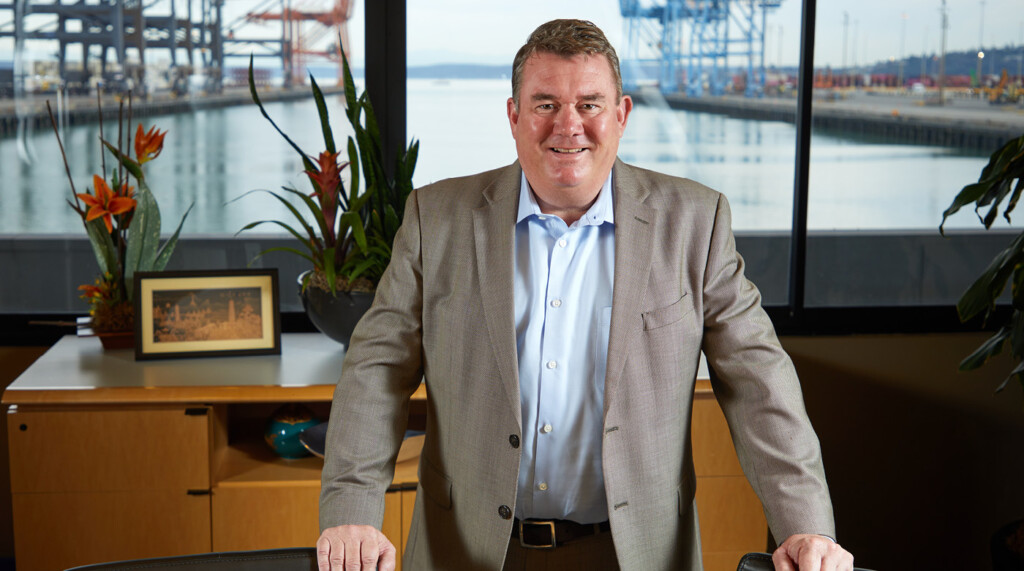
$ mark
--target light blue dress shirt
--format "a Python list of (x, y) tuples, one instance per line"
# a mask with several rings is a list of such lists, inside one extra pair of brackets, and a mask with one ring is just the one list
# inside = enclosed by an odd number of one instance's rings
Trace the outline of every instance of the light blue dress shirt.
[(583, 524), (608, 520), (608, 512), (602, 469), (603, 402), (614, 276), (614, 221), (610, 174), (593, 205), (581, 219), (569, 226), (557, 216), (543, 214), (523, 175), (515, 237), (515, 315), (522, 414), (522, 450), (516, 509), (517, 518), (569, 519)]

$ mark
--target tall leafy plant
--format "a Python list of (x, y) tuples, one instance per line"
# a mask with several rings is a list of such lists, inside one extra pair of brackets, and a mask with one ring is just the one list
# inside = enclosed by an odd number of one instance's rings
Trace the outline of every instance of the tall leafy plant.
[[(982, 313), (987, 321), (995, 311), (997, 302), (1009, 281), (1011, 288), (1012, 313), (1008, 323), (1003, 324), (997, 332), (960, 363), (959, 370), (971, 370), (979, 368), (992, 357), (1001, 353), (1008, 342), (1016, 366), (997, 388), (997, 392), (1005, 388), (1010, 379), (1016, 378), (1024, 388), (1024, 230), (1011, 241), (1005, 249), (998, 253), (985, 270), (965, 292), (957, 303), (957, 312), (962, 323)], [(964, 187), (945, 211), (939, 228), (941, 234), (947, 219), (963, 207), (973, 203), (980, 220), (988, 230), (998, 217), (1001, 205), (1006, 201), (1002, 214), (1007, 221), (1024, 192), (1024, 133), (1018, 138), (1011, 140), (993, 153), (977, 181)]]
[[(300, 156), (313, 189), (310, 195), (291, 187), (283, 187), (284, 194), (267, 190), (250, 191), (269, 193), (291, 213), (291, 221), (261, 220), (247, 224), (240, 232), (265, 224), (274, 224), (286, 230), (300, 242), (301, 248), (283, 246), (264, 250), (260, 255), (273, 251), (283, 251), (297, 255), (311, 262), (314, 272), (306, 277), (304, 288), (312, 281), (329, 291), (373, 290), (390, 261), (394, 238), (403, 217), (405, 201), (412, 189), (412, 177), (418, 152), (418, 142), (414, 141), (394, 158), (394, 176), (386, 173), (378, 123), (366, 92), (357, 95), (348, 62), (342, 53), (346, 116), (354, 132), (347, 140), (347, 162), (340, 163), (324, 94), (311, 73), (310, 80), (325, 149), (316, 157), (306, 154), (269, 116), (256, 89), (251, 58), (249, 70), (250, 93), (262, 114)], [(346, 168), (350, 170), (350, 182), (347, 189), (341, 175)], [(300, 206), (296, 206), (290, 199), (298, 199)]]

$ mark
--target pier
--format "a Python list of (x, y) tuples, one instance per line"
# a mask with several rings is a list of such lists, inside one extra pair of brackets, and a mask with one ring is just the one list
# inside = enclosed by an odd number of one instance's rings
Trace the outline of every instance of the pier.
[[(19, 123), (23, 121), (25, 126), (32, 129), (50, 129), (50, 121), (45, 104), (49, 101), (55, 116), (63, 115), (66, 127), (96, 122), (98, 118), (97, 102), (95, 96), (85, 96), (63, 97), (62, 109), (59, 114), (58, 94), (53, 93), (34, 95), (24, 100), (0, 99), (0, 137), (16, 136)], [(132, 99), (132, 115), (136, 118), (160, 115), (192, 112), (198, 110), (252, 104), (250, 91), (246, 88), (225, 88), (219, 93), (177, 97), (168, 92), (141, 99)], [(261, 100), (265, 102), (287, 101), (308, 98), (312, 96), (309, 86), (288, 87), (258, 87)], [(102, 113), (104, 120), (117, 120), (121, 98), (107, 94), (102, 101)], [(325, 95), (342, 94), (344, 88), (340, 86), (321, 86)]]
[[(891, 143), (934, 145), (991, 151), (1013, 138), (1024, 135), (1024, 107), (1017, 105), (993, 105), (984, 100), (961, 95), (949, 97), (943, 106), (931, 104), (924, 94), (902, 94), (851, 90), (845, 91), (816, 91), (812, 109), (813, 128), (817, 131), (847, 135), (852, 134), (879, 139)], [(663, 95), (654, 89), (636, 91), (630, 94), (638, 104), (663, 105), (676, 109), (698, 112), (723, 114), (739, 118), (780, 121), (794, 123), (797, 109), (795, 98), (750, 98), (737, 95), (705, 96), (694, 97), (679, 93)]]

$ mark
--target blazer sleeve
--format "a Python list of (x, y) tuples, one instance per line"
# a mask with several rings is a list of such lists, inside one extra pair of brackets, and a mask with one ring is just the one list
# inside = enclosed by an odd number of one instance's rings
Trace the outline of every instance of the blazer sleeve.
[(390, 263), (378, 285), (373, 304), (354, 330), (343, 365), (341, 377), (334, 393), (327, 436), (319, 511), (320, 530), (344, 524), (382, 525), (385, 493), (393, 478), (395, 462), (407, 423), (409, 399), (422, 380), (422, 290), (421, 231), (418, 192), (414, 190), (407, 200), (404, 220), (395, 240)]
[(773, 535), (779, 543), (795, 533), (813, 533), (835, 537), (833, 513), (823, 467), (819, 443), (805, 410), (799, 382), (792, 362), (779, 343), (773, 325), (761, 306), (760, 292), (743, 275), (744, 262), (735, 247), (729, 205), (724, 196), (719, 195), (705, 269), (703, 294), (705, 327), (702, 348), (707, 358), (713, 389), (727, 419), (742, 468), (762, 503)]

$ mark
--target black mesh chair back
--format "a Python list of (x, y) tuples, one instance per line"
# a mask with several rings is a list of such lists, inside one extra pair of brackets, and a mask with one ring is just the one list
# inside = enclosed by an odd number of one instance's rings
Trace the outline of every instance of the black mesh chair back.
[(66, 571), (127, 571), (131, 570), (146, 571), (317, 571), (316, 550), (312, 547), (253, 551), (212, 553), (105, 563), (75, 567)]
[[(767, 553), (748, 553), (741, 558), (737, 571), (776, 571), (772, 561), (771, 555)], [(871, 571), (866, 569), (855, 567), (853, 571)]]

